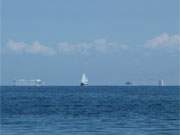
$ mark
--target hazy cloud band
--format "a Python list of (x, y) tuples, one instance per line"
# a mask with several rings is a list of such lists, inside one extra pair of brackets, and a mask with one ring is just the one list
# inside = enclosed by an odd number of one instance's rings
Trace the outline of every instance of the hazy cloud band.
[[(106, 54), (107, 53), (112, 53), (116, 52), (117, 53), (123, 50), (127, 50), (130, 48), (134, 48), (129, 46), (131, 45), (122, 44), (115, 42), (110, 42), (105, 39), (98, 39), (93, 41), (89, 42), (69, 43), (71, 42), (60, 42), (53, 46), (49, 46), (42, 44), (38, 41), (36, 41), (30, 44), (23, 42), (18, 42), (13, 40), (9, 40), (6, 45), (5, 50), (5, 52), (25, 53), (30, 54), (50, 55), (72, 55), (76, 54), (87, 55), (94, 53)], [(178, 34), (171, 35), (167, 33), (163, 33), (158, 36), (146, 41), (144, 45), (142, 45), (142, 48), (151, 49), (159, 48), (160, 49), (167, 48), (176, 49), (180, 47), (180, 35)]]

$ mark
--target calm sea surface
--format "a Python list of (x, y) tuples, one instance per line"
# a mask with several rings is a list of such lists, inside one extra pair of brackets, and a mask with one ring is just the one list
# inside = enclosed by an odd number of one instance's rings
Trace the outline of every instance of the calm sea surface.
[(1, 99), (1, 127), (0, 131), (2, 135), (179, 135), (179, 124), (180, 98), (179, 100), (180, 87), (150, 87), (146, 86), (142, 87), (135, 86), (129, 87), (92, 87), (0, 87)]

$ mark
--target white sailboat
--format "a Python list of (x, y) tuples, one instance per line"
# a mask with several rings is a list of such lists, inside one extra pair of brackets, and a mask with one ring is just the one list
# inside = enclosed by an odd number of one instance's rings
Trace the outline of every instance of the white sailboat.
[(88, 79), (85, 74), (85, 72), (82, 76), (80, 85), (83, 86), (87, 86), (88, 84)]

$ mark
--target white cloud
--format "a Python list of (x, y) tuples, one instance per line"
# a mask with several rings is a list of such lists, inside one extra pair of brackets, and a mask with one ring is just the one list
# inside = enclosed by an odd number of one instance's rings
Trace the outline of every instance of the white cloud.
[(176, 47), (174, 48), (180, 47), (180, 35), (176, 34), (174, 35), (170, 35), (167, 33), (162, 33), (161, 35), (154, 38), (150, 40), (149, 40), (145, 43), (145, 47), (150, 48), (172, 48)]
[(38, 54), (47, 55), (53, 55), (57, 54), (62, 55), (60, 54), (70, 55), (77, 54), (86, 55), (94, 53), (94, 52), (99, 53), (111, 53), (118, 52), (122, 50), (127, 50), (128, 48), (128, 46), (124, 44), (120, 44), (113, 42), (108, 42), (107, 40), (103, 39), (99, 39), (89, 42), (81, 42), (75, 43), (65, 42), (61, 42), (59, 43), (53, 47), (49, 47), (41, 44), (37, 41), (33, 42), (32, 44), (28, 44), (23, 42), (17, 42), (12, 40), (8, 41), (6, 48), (6, 51), (10, 50), (10, 51), (18, 53)]
[[(56, 45), (52, 47), (47, 46), (42, 44), (37, 41), (33, 42), (32, 44), (28, 44), (23, 42), (17, 42), (12, 40), (8, 41), (6, 48), (5, 47), (6, 52), (10, 51), (18, 53), (39, 54), (44, 55), (78, 55), (87, 55), (96, 53), (101, 54), (115, 53), (119, 53), (124, 50), (133, 50), (138, 48), (134, 47), (130, 49), (128, 45), (124, 44), (120, 44), (116, 42), (110, 42), (105, 39), (95, 39), (97, 40), (86, 42), (79, 42), (75, 43), (65, 42), (61, 42)], [(180, 51), (180, 35), (178, 34), (170, 35), (167, 33), (162, 33), (162, 34), (152, 39), (147, 41), (144, 46), (141, 47), (138, 49), (142, 48), (143, 49), (144, 47), (149, 48), (159, 48), (171, 50), (173, 50), (169, 48), (177, 49), (178, 47)]]
[(123, 44), (113, 43), (115, 42), (109, 42), (104, 39), (98, 39), (90, 42), (86, 42), (74, 43), (62, 42), (58, 44), (58, 49), (60, 54), (77, 54), (75, 53), (82, 54), (89, 54), (94, 52), (101, 53), (106, 53), (119, 52), (120, 50), (124, 50), (128, 49), (128, 46)]
[(31, 44), (27, 44), (23, 42), (18, 42), (11, 40), (9, 41), (8, 41), (7, 45), (7, 49), (17, 53), (24, 53), (35, 54), (50, 55), (54, 55), (56, 53), (54, 49), (41, 44), (37, 41), (36, 41)]
[(13, 51), (18, 52), (23, 52), (25, 50), (26, 46), (28, 45), (23, 42), (16, 42), (12, 40), (10, 40), (9, 42), (8, 40), (7, 47), (7, 48)]
[(52, 55), (56, 53), (54, 49), (43, 45), (41, 44), (37, 41), (35, 42), (28, 48), (27, 49), (26, 51), (30, 53), (39, 54), (43, 54)]

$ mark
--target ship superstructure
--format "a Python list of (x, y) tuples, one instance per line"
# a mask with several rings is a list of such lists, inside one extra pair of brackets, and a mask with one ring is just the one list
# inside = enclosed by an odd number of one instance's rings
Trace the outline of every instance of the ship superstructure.
[(38, 79), (27, 80), (25, 79), (17, 79), (19, 80), (14, 80), (13, 82), (15, 86), (40, 86), (44, 85), (44, 82), (42, 80)]

